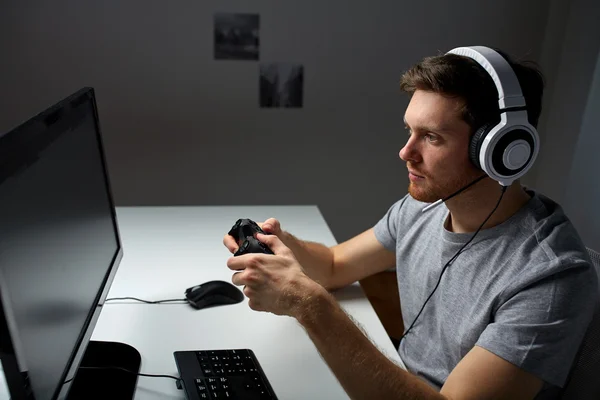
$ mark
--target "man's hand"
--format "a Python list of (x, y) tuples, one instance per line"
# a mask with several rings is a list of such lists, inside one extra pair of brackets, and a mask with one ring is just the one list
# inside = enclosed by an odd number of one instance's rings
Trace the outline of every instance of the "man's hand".
[[(274, 218), (270, 218), (263, 222), (257, 222), (257, 224), (265, 233), (279, 237), (282, 233), (280, 222)], [(239, 246), (234, 237), (226, 233), (223, 238), (223, 243), (228, 250), (233, 254), (238, 250)]]
[[(268, 246), (274, 253), (274, 255), (262, 254), (247, 254), (235, 257), (230, 257), (227, 262), (227, 266), (232, 270), (237, 271), (232, 278), (233, 285), (244, 286), (243, 292), (249, 299), (249, 305), (253, 310), (270, 312), (279, 315), (285, 315), (297, 318), (306, 304), (306, 300), (312, 297), (313, 292), (323, 288), (319, 284), (308, 278), (291, 250), (275, 235), (265, 235), (258, 233), (257, 239)], [(269, 219), (263, 225), (268, 223), (277, 220)]]

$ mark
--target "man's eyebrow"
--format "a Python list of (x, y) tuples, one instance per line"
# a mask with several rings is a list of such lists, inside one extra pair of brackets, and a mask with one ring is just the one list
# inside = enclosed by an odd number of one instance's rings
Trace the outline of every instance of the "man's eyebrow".
[[(442, 134), (452, 132), (453, 130), (451, 127), (447, 126), (419, 126), (418, 129), (421, 130), (437, 133), (441, 133)], [(409, 125), (407, 122), (405, 117), (403, 117), (403, 121), (406, 126), (409, 127)]]

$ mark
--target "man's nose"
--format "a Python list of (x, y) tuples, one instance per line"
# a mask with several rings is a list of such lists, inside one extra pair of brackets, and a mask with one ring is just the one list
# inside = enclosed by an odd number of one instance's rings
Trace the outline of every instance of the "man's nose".
[(415, 136), (411, 136), (403, 148), (399, 151), (399, 156), (403, 161), (407, 162), (409, 161), (414, 162), (418, 162), (420, 159), (420, 155), (418, 147)]

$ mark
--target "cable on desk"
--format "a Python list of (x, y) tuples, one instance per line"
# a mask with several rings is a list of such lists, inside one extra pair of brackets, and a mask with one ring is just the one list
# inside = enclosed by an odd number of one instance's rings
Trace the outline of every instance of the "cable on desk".
[[(181, 378), (174, 376), (170, 375), (158, 374), (154, 374), (136, 373), (122, 367), (113, 366), (99, 367), (87, 367), (83, 366), (78, 368), (83, 369), (116, 369), (124, 371), (133, 374), (144, 377), (154, 377), (158, 378), (160, 377), (164, 378), (168, 378), (176, 380), (178, 384), (181, 382)], [(70, 379), (63, 382), (63, 385), (73, 381), (74, 378)]]
[(182, 302), (177, 304), (187, 304), (187, 300), (185, 298), (183, 299), (172, 299), (153, 301), (140, 299), (135, 297), (119, 297), (117, 298), (109, 298), (104, 301), (107, 302), (117, 300), (133, 300), (145, 303), (151, 304), (155, 304), (171, 302)]

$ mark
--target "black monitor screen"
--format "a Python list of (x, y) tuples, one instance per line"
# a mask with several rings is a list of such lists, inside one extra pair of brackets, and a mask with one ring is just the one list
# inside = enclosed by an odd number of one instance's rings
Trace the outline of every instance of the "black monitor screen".
[(27, 129), (21, 129), (21, 144), (13, 148), (14, 163), (0, 171), (0, 279), (2, 283), (2, 301), (20, 363), (19, 367), (28, 375), (30, 389), (37, 400), (51, 399), (56, 396), (80, 346), (85, 345), (86, 333), (96, 311), (97, 304), (106, 285), (120, 249), (120, 243), (104, 165), (104, 158), (97, 129), (95, 103), (88, 92), (78, 104), (60, 109), (58, 113), (45, 119), (45, 128), (41, 130), (36, 123), (29, 124), (32, 130), (39, 129), (29, 140)]

